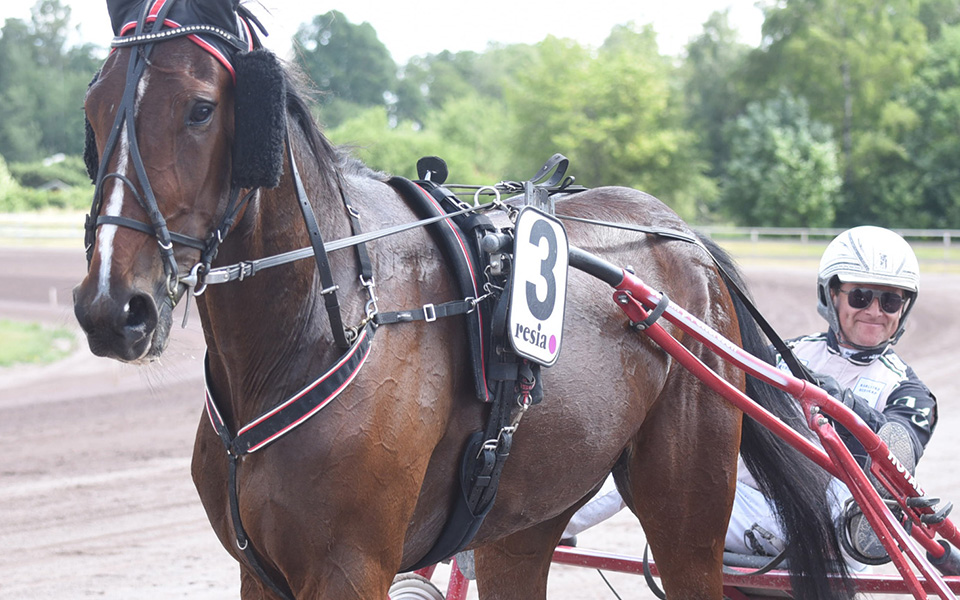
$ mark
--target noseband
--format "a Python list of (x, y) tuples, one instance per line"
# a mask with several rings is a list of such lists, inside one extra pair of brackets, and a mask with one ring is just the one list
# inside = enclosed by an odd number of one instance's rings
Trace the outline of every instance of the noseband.
[[(190, 25), (165, 29), (166, 16), (177, 0), (166, 0), (153, 15), (151, 10), (152, 2), (145, 3), (132, 35), (115, 38), (111, 44), (113, 48), (134, 47), (127, 67), (124, 91), (97, 170), (94, 195), (90, 213), (85, 221), (85, 242), (88, 267), (92, 259), (98, 228), (102, 225), (122, 226), (154, 236), (157, 241), (166, 278), (166, 289), (172, 304), (176, 303), (180, 284), (191, 276), (181, 277), (173, 249), (175, 242), (201, 251), (201, 260), (191, 273), (195, 279), (198, 271), (212, 262), (223, 239), (231, 228), (242, 209), (256, 193), (258, 189), (252, 189), (240, 200), (240, 186), (232, 183), (227, 207), (217, 226), (203, 239), (193, 237), (169, 231), (166, 221), (160, 210), (144, 166), (137, 139), (135, 118), (137, 88), (146, 68), (149, 64), (149, 57), (157, 42), (190, 35), (216, 36), (238, 51), (249, 50), (252, 41), (242, 39), (219, 27), (207, 25)], [(113, 179), (127, 188), (148, 216), (149, 223), (117, 215), (101, 215), (105, 184)], [(128, 177), (118, 172), (108, 172), (108, 165), (122, 134), (126, 136), (129, 158), (140, 183), (142, 194)], [(252, 15), (241, 16), (261, 26)], [(259, 41), (249, 29), (254, 45), (259, 46)]]

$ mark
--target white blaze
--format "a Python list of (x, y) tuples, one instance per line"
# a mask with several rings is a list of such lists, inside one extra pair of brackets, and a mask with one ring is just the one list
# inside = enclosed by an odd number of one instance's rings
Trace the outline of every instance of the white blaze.
[[(100, 227), (98, 235), (100, 258), (100, 268), (98, 276), (98, 298), (109, 295), (114, 237), (119, 226), (106, 223)], [(102, 211), (104, 215), (113, 216), (119, 216), (122, 210), (125, 187), (121, 180), (113, 177), (110, 194)], [(125, 120), (119, 138), (119, 143), (116, 149), (117, 161), (116, 173), (126, 176), (129, 163), (129, 148), (127, 132), (127, 123)], [(145, 71), (137, 86), (134, 115), (127, 115), (127, 119), (135, 118), (148, 83), (149, 73)]]

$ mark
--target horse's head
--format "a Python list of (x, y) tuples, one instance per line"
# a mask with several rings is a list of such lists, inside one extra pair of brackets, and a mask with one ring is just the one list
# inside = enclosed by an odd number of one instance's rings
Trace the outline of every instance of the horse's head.
[[(234, 0), (189, 3), (184, 0), (112, 0), (108, 3), (116, 32), (115, 49), (88, 90), (84, 105), (88, 122), (86, 163), (97, 188), (87, 226), (88, 276), (74, 289), (75, 313), (95, 354), (125, 361), (139, 361), (158, 357), (167, 343), (173, 307), (215, 257), (218, 246), (257, 188), (278, 186), (283, 162), (284, 110), (283, 73), (275, 56), (264, 50), (253, 50), (255, 39)], [(219, 12), (197, 14), (217, 4)]]

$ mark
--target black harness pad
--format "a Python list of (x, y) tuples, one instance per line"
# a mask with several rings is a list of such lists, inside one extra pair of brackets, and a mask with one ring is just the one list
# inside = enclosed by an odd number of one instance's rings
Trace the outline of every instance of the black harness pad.
[[(482, 263), (479, 259), (479, 236), (483, 231), (496, 229), (491, 221), (482, 215), (462, 215), (457, 220), (447, 219), (426, 226), (440, 248), (464, 298), (479, 298), (484, 296)], [(452, 192), (428, 181), (414, 182), (401, 177), (392, 177), (388, 182), (422, 220), (462, 209)], [(476, 310), (466, 314), (468, 345), (477, 398), (485, 402), (492, 401), (492, 393), (486, 386), (486, 359), (488, 351), (486, 347), (489, 339), (489, 302), (485, 300), (479, 303)]]

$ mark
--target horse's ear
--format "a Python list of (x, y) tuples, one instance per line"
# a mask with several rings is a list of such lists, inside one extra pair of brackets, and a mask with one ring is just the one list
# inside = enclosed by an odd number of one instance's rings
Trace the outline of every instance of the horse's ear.
[(85, 143), (83, 156), (87, 172), (92, 182), (96, 183), (99, 167), (99, 158), (96, 143), (95, 135), (89, 120), (85, 117), (84, 121), (85, 131)]
[(285, 120), (286, 106), (285, 75), (279, 60), (272, 52), (264, 50), (236, 54), (233, 65), (236, 75), (235, 112), (234, 118), (235, 126), (233, 150), (233, 183), (242, 188), (277, 187), (281, 179), (286, 128)]

